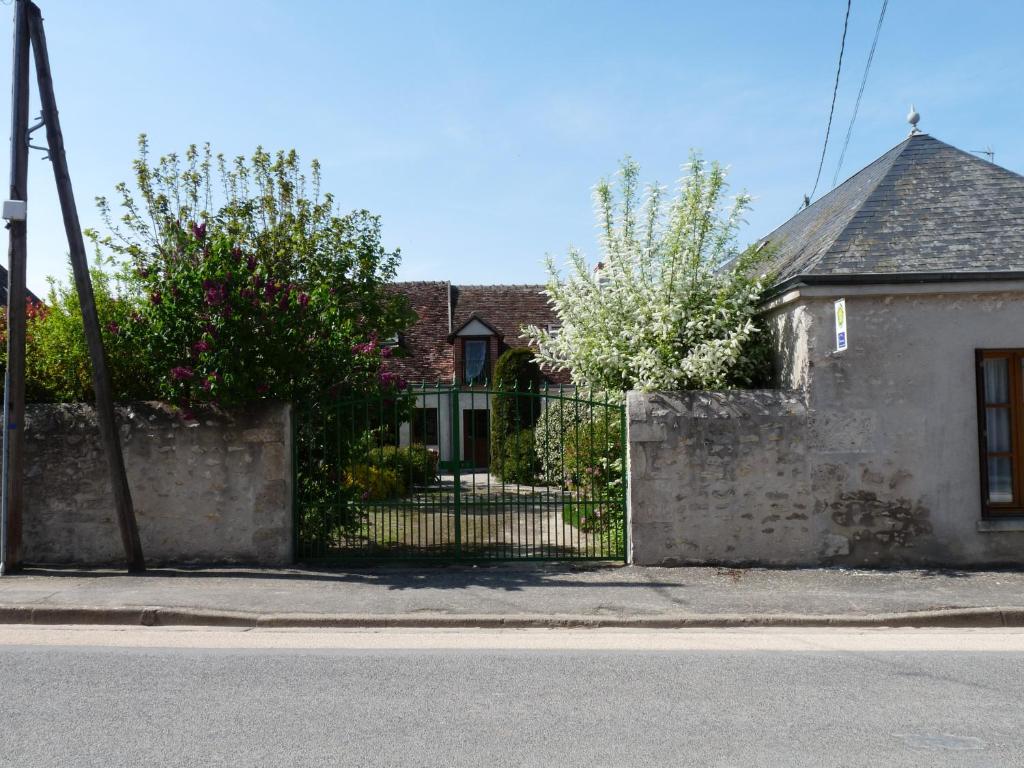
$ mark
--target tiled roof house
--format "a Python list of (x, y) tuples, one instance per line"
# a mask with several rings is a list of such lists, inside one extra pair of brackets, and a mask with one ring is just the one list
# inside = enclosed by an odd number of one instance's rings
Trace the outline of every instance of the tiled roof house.
[[(493, 378), (495, 361), (508, 348), (530, 346), (522, 331), (525, 325), (554, 328), (558, 321), (540, 285), (454, 285), (449, 282), (393, 282), (390, 289), (406, 296), (418, 318), (400, 337), (396, 351), (386, 364), (387, 370), (402, 377), (413, 386), (417, 403), (411, 421), (399, 429), (399, 444), (419, 443), (438, 451), (442, 467), (451, 467), (456, 451), (463, 467), (485, 468), (490, 464), (489, 443), (491, 393), (486, 386)], [(550, 384), (568, 384), (571, 379), (567, 371), (544, 371)]]
[[(556, 326), (558, 321), (540, 285), (455, 285), (449, 282), (393, 282), (391, 289), (406, 296), (418, 318), (400, 337), (399, 348), (386, 367), (413, 384), (441, 385), (478, 383), (492, 379), (496, 359), (508, 348), (529, 346), (528, 340), (522, 333), (523, 326), (534, 325), (543, 328)], [(567, 372), (546, 371), (545, 375), (553, 383), (568, 383), (570, 378)], [(467, 360), (472, 366), (467, 372)]]

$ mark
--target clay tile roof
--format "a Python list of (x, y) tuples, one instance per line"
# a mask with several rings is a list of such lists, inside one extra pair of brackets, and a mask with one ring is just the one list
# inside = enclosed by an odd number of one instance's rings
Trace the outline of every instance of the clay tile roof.
[(522, 327), (528, 325), (543, 327), (549, 324), (557, 324), (557, 318), (549, 304), (547, 296), (543, 294), (544, 286), (538, 285), (468, 285), (453, 287), (453, 330), (465, 325), (474, 315), (497, 330), (508, 346), (527, 346), (527, 339), (521, 335)]
[[(496, 332), (503, 342), (502, 348), (528, 346), (528, 340), (521, 333), (522, 326), (530, 325), (544, 327), (559, 323), (540, 285), (453, 285), (447, 282), (404, 282), (391, 284), (390, 288), (407, 296), (419, 319), (402, 336), (402, 348), (388, 363), (388, 369), (415, 383), (447, 383), (452, 381), (454, 373), (454, 348), (449, 336), (475, 317)], [(571, 377), (565, 372), (548, 374), (553, 383), (568, 383)]]
[(390, 284), (389, 288), (406, 296), (418, 319), (401, 336), (401, 348), (393, 359), (388, 361), (387, 369), (411, 382), (431, 384), (452, 382), (454, 370), (452, 347), (447, 338), (450, 329), (449, 302), (449, 282), (403, 282)]

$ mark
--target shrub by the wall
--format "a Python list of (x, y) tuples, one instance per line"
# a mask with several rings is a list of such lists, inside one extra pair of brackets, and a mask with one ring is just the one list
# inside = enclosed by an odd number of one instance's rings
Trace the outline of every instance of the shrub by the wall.
[[(543, 382), (543, 376), (538, 365), (533, 359), (534, 352), (527, 348), (510, 348), (502, 354), (495, 365), (494, 392), (491, 397), (490, 470), (497, 478), (510, 482), (518, 482), (508, 472), (514, 472), (517, 477), (522, 477), (524, 468), (534, 462), (523, 455), (522, 440), (516, 440), (517, 436), (533, 427), (541, 411), (540, 392)], [(506, 470), (506, 461), (510, 457), (516, 466)]]

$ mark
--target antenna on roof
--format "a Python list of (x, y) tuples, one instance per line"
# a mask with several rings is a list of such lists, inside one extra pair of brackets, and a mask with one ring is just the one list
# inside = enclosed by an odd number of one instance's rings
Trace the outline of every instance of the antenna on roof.
[(909, 112), (906, 118), (911, 127), (910, 136), (916, 135), (921, 133), (920, 129), (918, 129), (917, 125), (920, 119), (920, 115), (916, 110), (913, 104), (912, 104)]
[(969, 151), (973, 154), (976, 154), (985, 156), (989, 162), (994, 164), (994, 150), (988, 145), (985, 149), (981, 150), (975, 150)]

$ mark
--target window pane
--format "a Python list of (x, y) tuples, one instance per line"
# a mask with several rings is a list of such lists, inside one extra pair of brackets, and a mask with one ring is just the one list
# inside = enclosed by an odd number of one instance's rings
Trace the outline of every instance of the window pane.
[(1000, 404), (1008, 402), (1009, 390), (1009, 362), (1007, 358), (989, 358), (984, 360), (984, 370), (985, 402), (989, 404)]
[(1012, 463), (1010, 457), (989, 457), (988, 462), (988, 473), (989, 503), (1009, 503), (1013, 502), (1012, 479)]
[(433, 446), (438, 444), (438, 412), (436, 408), (416, 408), (413, 422), (413, 442), (424, 445)]
[(1006, 408), (987, 408), (986, 416), (987, 451), (992, 452), (1011, 452), (1010, 420), (1010, 410)]
[(482, 341), (467, 341), (464, 348), (465, 362), (465, 378), (467, 382), (472, 382), (482, 377), (486, 355), (486, 342)]

